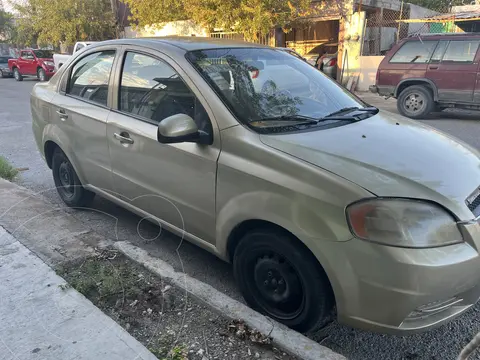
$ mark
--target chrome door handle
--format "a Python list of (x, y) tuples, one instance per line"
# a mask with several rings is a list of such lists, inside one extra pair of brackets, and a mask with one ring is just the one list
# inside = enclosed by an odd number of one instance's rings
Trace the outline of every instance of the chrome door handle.
[(56, 112), (59, 116), (62, 121), (65, 121), (68, 117), (68, 115), (63, 111), (65, 110), (57, 110)]
[(118, 134), (119, 133), (114, 133), (113, 135), (115, 139), (119, 140), (121, 143), (128, 144), (133, 144), (134, 142), (134, 140), (129, 137), (125, 136), (124, 136), (121, 134), (127, 135), (129, 135), (124, 133)]

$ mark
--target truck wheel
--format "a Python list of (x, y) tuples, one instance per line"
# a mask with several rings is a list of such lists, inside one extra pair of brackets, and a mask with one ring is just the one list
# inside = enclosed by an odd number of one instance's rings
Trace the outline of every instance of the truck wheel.
[(405, 88), (401, 93), (397, 100), (397, 108), (400, 113), (405, 116), (414, 119), (421, 119), (426, 117), (430, 113), (434, 110), (435, 104), (433, 97), (431, 93), (426, 87), (419, 85), (416, 85)]
[(316, 259), (299, 241), (288, 234), (275, 228), (266, 227), (248, 232), (240, 241), (235, 250), (233, 261), (234, 275), (244, 298), (251, 307), (292, 328), (301, 332), (313, 331), (322, 327), (331, 319), (331, 312), (334, 302), (334, 297), (328, 278)]
[(18, 69), (19, 68), (15, 68), (13, 72), (14, 72), (14, 77), (16, 81), (23, 81), (23, 77), (20, 73)]
[(39, 68), (37, 71), (37, 76), (40, 81), (43, 82), (47, 80), (46, 74), (44, 70), (45, 69)]

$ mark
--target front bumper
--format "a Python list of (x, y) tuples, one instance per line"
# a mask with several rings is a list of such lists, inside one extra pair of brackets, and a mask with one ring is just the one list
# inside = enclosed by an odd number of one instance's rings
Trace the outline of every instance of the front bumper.
[(52, 77), (55, 73), (56, 71), (54, 67), (43, 67), (44, 70), (47, 77)]
[(13, 72), (8, 68), (2, 68), (0, 69), (4, 76), (13, 76)]
[(336, 300), (338, 318), (340, 322), (356, 327), (384, 333), (403, 334), (414, 333), (431, 329), (459, 315), (474, 305), (480, 297), (480, 258), (476, 241), (480, 244), (480, 225), (474, 224), (460, 225), (466, 241), (465, 243), (429, 249), (413, 249), (397, 248), (371, 243), (356, 239), (328, 246), (329, 250), (322, 255), (334, 259), (325, 268), (332, 284)]

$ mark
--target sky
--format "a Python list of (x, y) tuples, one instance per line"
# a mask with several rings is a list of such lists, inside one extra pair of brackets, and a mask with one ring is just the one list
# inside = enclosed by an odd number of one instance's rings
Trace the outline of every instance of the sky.
[(0, 3), (2, 3), (3, 7), (4, 10), (9, 12), (13, 12), (13, 9), (11, 5), (13, 3), (21, 3), (24, 1), (20, 0), (0, 0)]

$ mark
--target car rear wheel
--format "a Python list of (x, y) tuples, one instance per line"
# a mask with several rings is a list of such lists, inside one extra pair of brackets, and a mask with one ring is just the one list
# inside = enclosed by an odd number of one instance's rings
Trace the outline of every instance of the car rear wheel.
[(405, 116), (410, 118), (417, 119), (425, 118), (427, 115), (433, 111), (435, 107), (435, 103), (433, 97), (431, 93), (427, 88), (423, 86), (416, 85), (414, 86), (410, 86), (403, 90), (397, 100), (397, 108), (400, 113)]
[(0, 72), (0, 76), (1, 78), (5, 78), (6, 77), (3, 71), (1, 69)]
[(244, 298), (251, 307), (298, 331), (305, 332), (313, 331), (322, 327), (329, 321), (333, 303), (333, 293), (326, 275), (314, 257), (306, 248), (290, 235), (274, 228), (266, 228), (249, 232), (240, 241), (235, 251), (233, 260), (234, 274)]
[(52, 159), (52, 171), (54, 180), (58, 193), (65, 204), (71, 207), (86, 207), (91, 203), (95, 195), (95, 194), (85, 189), (82, 185), (70, 161), (60, 148), (55, 148)]
[(37, 71), (37, 76), (39, 80), (43, 82), (47, 80), (46, 74), (44, 69), (40, 68)]
[(20, 73), (18, 69), (19, 68), (15, 68), (13, 72), (14, 73), (14, 77), (16, 81), (23, 81), (23, 77)]

